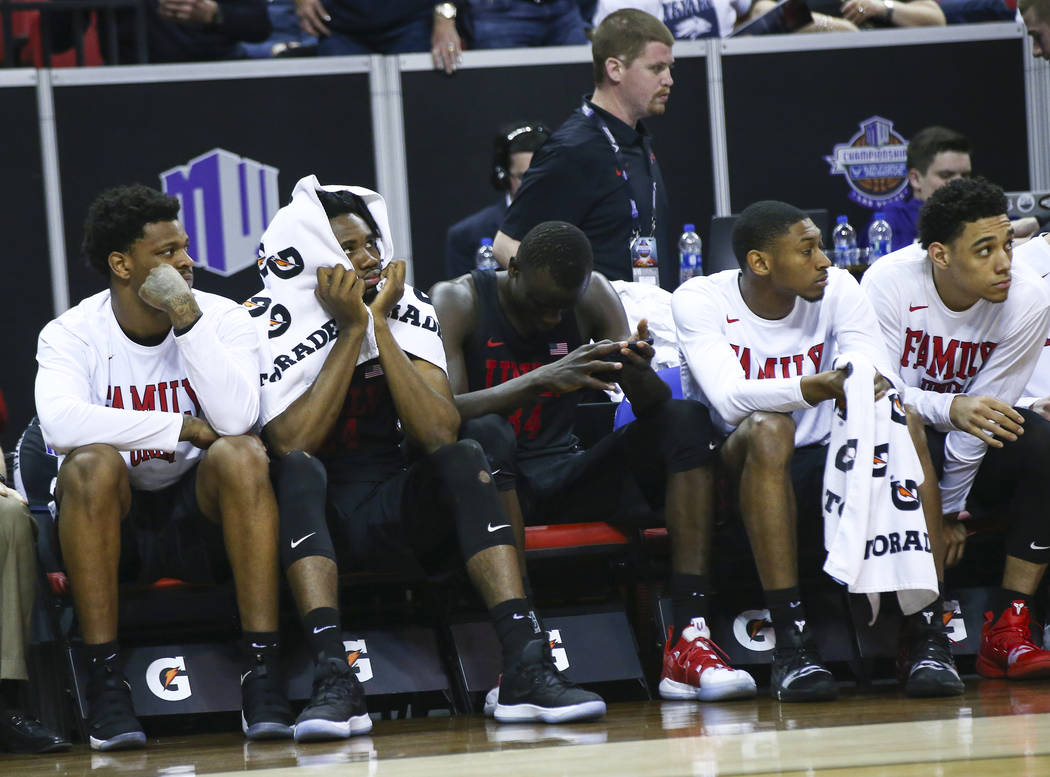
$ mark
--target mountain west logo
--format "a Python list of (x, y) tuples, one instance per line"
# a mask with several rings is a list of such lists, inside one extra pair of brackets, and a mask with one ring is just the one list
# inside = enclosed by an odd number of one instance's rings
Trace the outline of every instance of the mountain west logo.
[(186, 672), (185, 660), (183, 656), (157, 658), (151, 663), (146, 671), (146, 684), (150, 691), (159, 698), (165, 701), (179, 701), (184, 700), (191, 696), (190, 680)]
[(823, 157), (831, 166), (831, 175), (844, 175), (850, 188), (849, 198), (863, 206), (874, 209), (886, 203), (902, 199), (907, 182), (906, 158), (907, 142), (901, 135), (893, 130), (893, 122), (878, 116), (873, 116), (861, 122), (859, 131), (844, 144), (835, 144), (832, 155)]
[(768, 610), (748, 610), (741, 612), (733, 621), (733, 634), (738, 643), (747, 649), (756, 652), (764, 652), (773, 650), (776, 645), (775, 635)]
[(181, 217), (191, 243), (191, 255), (204, 269), (225, 277), (232, 275), (254, 263), (259, 238), (278, 210), (278, 169), (243, 157), (220, 148), (216, 148), (180, 166), (174, 167), (160, 174), (163, 192), (180, 199)]
[(372, 679), (373, 675), (370, 659), (362, 656), (368, 653), (366, 642), (363, 638), (359, 640), (344, 640), (343, 645), (348, 654), (347, 658), (348, 663), (356, 674), (359, 682), (364, 683)]

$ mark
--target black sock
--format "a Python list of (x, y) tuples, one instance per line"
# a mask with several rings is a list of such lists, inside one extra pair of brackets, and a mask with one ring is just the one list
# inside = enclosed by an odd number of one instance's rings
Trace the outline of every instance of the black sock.
[(327, 658), (338, 658), (345, 655), (341, 632), (339, 625), (339, 613), (337, 609), (328, 607), (321, 607), (310, 611), (302, 619), (305, 630), (307, 642), (314, 655), (316, 661), (320, 662)]
[(938, 633), (944, 631), (943, 613), (944, 609), (942, 596), (939, 595), (936, 600), (910, 616), (906, 616), (910, 626), (914, 632), (931, 632)]
[(996, 619), (1009, 607), (1013, 601), (1023, 601), (1026, 607), (1031, 611), (1032, 607), (1032, 595), (1004, 588), (997, 589), (993, 599), (994, 611)]
[(674, 630), (671, 639), (674, 645), (686, 627), (692, 625), (693, 618), (702, 618), (707, 619), (710, 590), (708, 579), (706, 575), (694, 575), (678, 573), (672, 573), (669, 588), (669, 593), (672, 603)]
[(115, 664), (119, 655), (119, 646), (118, 641), (114, 640), (109, 642), (94, 644), (85, 644), (84, 648), (90, 671), (94, 672), (103, 670), (106, 666)]
[(519, 653), (526, 643), (540, 636), (543, 632), (538, 619), (527, 599), (511, 599), (500, 603), (491, 608), (489, 613), (502, 647), (504, 658), (509, 658)]
[(766, 602), (771, 614), (771, 618), (775, 632), (777, 645), (785, 646), (791, 644), (795, 634), (800, 633), (807, 636), (810, 630), (806, 628), (807, 615), (801, 601), (800, 589), (796, 586), (790, 588), (765, 591)]
[(253, 632), (243, 631), (241, 645), (245, 666), (249, 668), (259, 663), (269, 663), (275, 660), (279, 651), (279, 632), (275, 631), (269, 632)]

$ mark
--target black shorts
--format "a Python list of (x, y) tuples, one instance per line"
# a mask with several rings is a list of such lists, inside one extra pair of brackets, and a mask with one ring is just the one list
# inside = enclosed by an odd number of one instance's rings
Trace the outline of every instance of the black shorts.
[[(121, 583), (149, 584), (161, 578), (172, 578), (195, 583), (214, 583), (231, 579), (221, 527), (202, 514), (196, 499), (196, 466), (175, 483), (157, 491), (131, 490), (131, 508), (121, 524), (121, 552), (118, 576)], [(61, 507), (57, 520), (61, 520)]]
[(609, 519), (642, 499), (652, 510), (663, 507), (668, 474), (712, 464), (716, 461), (719, 437), (711, 422), (708, 409), (698, 402), (672, 400), (664, 404), (659, 413), (636, 420), (604, 436), (588, 450), (519, 457), (517, 463), (519, 474), (519, 490), (526, 512), (526, 522), (545, 524)]
[(444, 487), (435, 467), (429, 458), (424, 457), (407, 468), (394, 473), (381, 482), (340, 480), (337, 473), (329, 472), (328, 501), (329, 521), (333, 529), (339, 566), (346, 571), (420, 571), (436, 571), (461, 562), (455, 525), (442, 495)]

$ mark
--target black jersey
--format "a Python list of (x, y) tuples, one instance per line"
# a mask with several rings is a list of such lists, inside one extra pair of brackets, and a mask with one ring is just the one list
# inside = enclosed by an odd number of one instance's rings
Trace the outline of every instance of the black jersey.
[(397, 413), (380, 360), (377, 358), (357, 365), (338, 419), (318, 453), (328, 468), (330, 479), (341, 481), (382, 481), (403, 466), (401, 447), (403, 437)]
[[(534, 369), (558, 360), (582, 344), (581, 338), (574, 311), (568, 311), (554, 330), (538, 333), (526, 339), (517, 332), (507, 319), (498, 299), (496, 271), (475, 269), (471, 274), (477, 291), (478, 317), (474, 331), (465, 345), (464, 352), (470, 392), (485, 389), (513, 379)], [(520, 452), (548, 452), (559, 449), (569, 450), (576, 442), (573, 431), (580, 392), (574, 391), (565, 394), (543, 393), (535, 402), (514, 409), (507, 417), (515, 431)]]

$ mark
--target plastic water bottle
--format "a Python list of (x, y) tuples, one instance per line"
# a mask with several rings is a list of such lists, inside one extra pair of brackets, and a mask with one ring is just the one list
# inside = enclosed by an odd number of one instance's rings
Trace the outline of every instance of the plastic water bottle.
[(680, 284), (695, 276), (702, 275), (702, 242), (695, 230), (695, 225), (690, 223), (683, 226), (683, 231), (678, 244), (680, 264)]
[(495, 258), (492, 246), (493, 242), (492, 238), (486, 237), (481, 239), (480, 244), (475, 256), (475, 265), (477, 269), (484, 270), (495, 270), (500, 268)]
[(846, 215), (838, 215), (837, 223), (833, 231), (833, 241), (835, 256), (835, 267), (845, 268), (854, 263), (857, 255), (856, 232), (850, 224)]
[(868, 243), (869, 249), (868, 260), (869, 264), (890, 252), (892, 240), (892, 230), (885, 218), (883, 212), (879, 211), (874, 213), (873, 219), (868, 229)]

